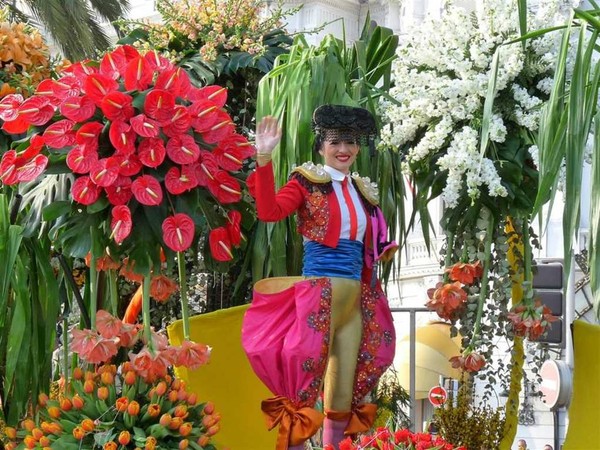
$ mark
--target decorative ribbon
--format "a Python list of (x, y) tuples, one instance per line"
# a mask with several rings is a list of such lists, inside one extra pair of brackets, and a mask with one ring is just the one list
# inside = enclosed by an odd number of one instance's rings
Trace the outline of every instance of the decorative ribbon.
[(357, 406), (351, 411), (341, 411), (327, 410), (326, 414), (329, 419), (339, 421), (348, 420), (348, 423), (344, 432), (345, 435), (352, 435), (370, 430), (376, 418), (377, 404), (365, 403)]
[(296, 408), (288, 397), (281, 396), (277, 396), (262, 401), (261, 408), (265, 416), (268, 429), (272, 430), (275, 426), (279, 425), (278, 437), (277, 436), (276, 450), (286, 450), (289, 445), (297, 445), (301, 444), (315, 434), (322, 424), (324, 418), (323, 414), (310, 407), (306, 407)]

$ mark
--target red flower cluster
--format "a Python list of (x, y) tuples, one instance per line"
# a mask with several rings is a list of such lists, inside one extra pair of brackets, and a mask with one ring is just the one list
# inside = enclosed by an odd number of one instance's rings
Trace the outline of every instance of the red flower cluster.
[[(123, 323), (120, 319), (114, 317), (106, 311), (99, 310), (96, 315), (96, 321), (97, 331), (86, 329), (82, 330), (74, 329), (72, 333), (71, 351), (79, 354), (81, 359), (89, 363), (98, 364), (107, 362), (116, 355), (120, 347), (132, 348), (140, 339), (148, 344), (147, 336), (142, 336), (141, 326)], [(130, 352), (129, 355), (132, 367), (136, 374), (149, 383), (166, 376), (168, 367), (172, 365), (179, 366), (184, 366), (190, 369), (195, 369), (208, 362), (210, 354), (210, 347), (185, 340), (180, 347), (169, 346), (166, 337), (153, 332), (151, 337), (152, 341), (151, 351), (146, 344), (139, 353)]]
[[(206, 188), (220, 204), (236, 203), (242, 198), (239, 182), (228, 172), (241, 170), (243, 160), (252, 155), (254, 150), (244, 137), (236, 133), (231, 117), (223, 109), (227, 96), (225, 89), (219, 86), (193, 87), (185, 71), (153, 51), (142, 55), (132, 46), (121, 46), (106, 54), (99, 63), (88, 62), (75, 64), (66, 69), (58, 80), (44, 80), (30, 98), (24, 99), (19, 95), (8, 95), (0, 101), (0, 116), (3, 131), (14, 134), (41, 129), (43, 133), (33, 135), (17, 149), (6, 151), (0, 162), (0, 181), (8, 185), (35, 179), (44, 171), (48, 163), (48, 157), (40, 152), (46, 147), (51, 153), (66, 155), (66, 164), (76, 177), (71, 189), (72, 199), (83, 205), (92, 205), (104, 196), (112, 206), (110, 226), (114, 240), (120, 244), (130, 235), (132, 228), (132, 212), (136, 205), (155, 206), (166, 204), (172, 208), (173, 202), (165, 202), (165, 196), (177, 196), (199, 187)], [(194, 222), (187, 214), (174, 212), (162, 222), (163, 242), (174, 251), (183, 251), (191, 246), (195, 232)]]
[(534, 341), (538, 339), (545, 334), (550, 323), (558, 320), (558, 318), (552, 315), (552, 311), (546, 305), (542, 305), (538, 299), (533, 306), (527, 306), (520, 304), (516, 306), (508, 313), (508, 317), (512, 324), (515, 336), (519, 336)]
[(479, 371), (485, 366), (486, 362), (485, 358), (480, 354), (475, 352), (471, 352), (466, 356), (457, 356), (451, 357), (449, 361), (451, 362), (453, 368), (462, 370), (468, 372), (474, 373)]
[[(414, 433), (407, 429), (392, 431), (384, 427), (380, 427), (371, 435), (365, 435), (360, 438), (358, 442), (353, 442), (350, 436), (339, 443), (339, 450), (423, 450), (427, 449), (444, 450), (466, 450), (465, 447), (456, 447), (438, 436), (434, 436), (429, 433)], [(329, 444), (324, 447), (324, 450), (334, 450), (333, 446)]]
[(483, 267), (480, 261), (475, 262), (477, 263), (472, 264), (459, 262), (450, 267), (444, 271), (449, 274), (449, 278), (453, 281), (457, 281), (465, 285), (469, 285), (473, 284), (475, 280), (481, 278), (483, 271)]

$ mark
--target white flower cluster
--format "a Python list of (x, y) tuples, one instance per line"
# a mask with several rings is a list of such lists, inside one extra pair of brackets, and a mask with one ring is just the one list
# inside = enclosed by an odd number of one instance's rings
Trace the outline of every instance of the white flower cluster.
[[(504, 143), (508, 134), (519, 128), (525, 128), (535, 133), (539, 124), (540, 107), (552, 86), (552, 72), (561, 33), (552, 33), (528, 42), (525, 50), (520, 42), (510, 45), (498, 46), (519, 36), (517, 7), (515, 2), (500, 0), (484, 0), (475, 14), (469, 14), (461, 8), (453, 7), (439, 20), (428, 19), (416, 29), (400, 44), (393, 70), (394, 87), (390, 91), (391, 99), (381, 100), (380, 109), (384, 123), (381, 133), (382, 145), (399, 149), (406, 154), (404, 168), (410, 173), (429, 167), (429, 160), (433, 155), (444, 154), (430, 170), (448, 170), (447, 182), (442, 195), (448, 207), (455, 207), (460, 197), (465, 191), (471, 198), (478, 198), (484, 185), (491, 196), (506, 196), (507, 192), (494, 165), (493, 160), (479, 154), (479, 135), (483, 114), (483, 106), (491, 77), (491, 65), (495, 50), (500, 49), (496, 85), (498, 93), (490, 126), (490, 140), (494, 143)], [(528, 30), (546, 28), (558, 23), (564, 23), (568, 10), (563, 0), (543, 0), (528, 15)]]

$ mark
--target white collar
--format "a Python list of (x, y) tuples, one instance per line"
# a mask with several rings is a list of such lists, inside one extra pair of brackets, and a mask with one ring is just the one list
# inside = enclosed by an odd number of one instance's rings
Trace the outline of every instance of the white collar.
[(350, 178), (349, 174), (347, 175), (336, 169), (330, 166), (324, 164), (323, 169), (331, 176), (332, 180), (339, 181), (343, 181), (346, 177)]

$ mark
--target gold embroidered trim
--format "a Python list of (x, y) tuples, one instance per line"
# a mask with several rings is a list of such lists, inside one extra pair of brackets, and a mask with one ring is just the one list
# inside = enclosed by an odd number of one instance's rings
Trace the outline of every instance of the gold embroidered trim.
[(298, 173), (300, 174), (310, 181), (314, 183), (326, 183), (331, 181), (331, 177), (328, 172), (325, 171), (322, 165), (316, 165), (311, 162), (306, 162), (300, 166), (296, 167), (292, 170), (292, 173)]
[(353, 173), (352, 178), (361, 193), (365, 198), (368, 202), (375, 206), (379, 205), (379, 196), (378, 187), (376, 183), (371, 181), (369, 177), (361, 177), (358, 173)]

